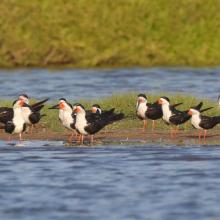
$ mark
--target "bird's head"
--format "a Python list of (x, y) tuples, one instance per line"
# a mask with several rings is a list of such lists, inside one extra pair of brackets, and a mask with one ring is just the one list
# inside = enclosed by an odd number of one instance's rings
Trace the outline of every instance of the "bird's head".
[(137, 97), (137, 103), (138, 105), (142, 103), (146, 103), (147, 102), (147, 98), (146, 95), (141, 93), (141, 95), (140, 93)]
[(168, 106), (170, 103), (170, 99), (168, 97), (164, 96), (162, 97), (160, 97), (158, 101), (158, 104), (163, 105), (167, 104)]
[(18, 98), (19, 100), (23, 100), (26, 104), (29, 104), (29, 98), (27, 94), (20, 94)]
[(92, 105), (92, 110), (91, 108), (92, 113), (97, 113), (101, 114), (101, 109), (100, 105), (96, 104)]

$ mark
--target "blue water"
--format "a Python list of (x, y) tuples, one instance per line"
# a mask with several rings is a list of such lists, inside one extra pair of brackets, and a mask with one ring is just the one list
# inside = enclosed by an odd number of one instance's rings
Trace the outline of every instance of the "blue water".
[(220, 86), (219, 82), (220, 74), (220, 68), (183, 68), (145, 68), (147, 69), (133, 68), (127, 69), (88, 69), (82, 70), (72, 69), (58, 70), (36, 69), (30, 69), (0, 70), (0, 90), (1, 98), (6, 98), (14, 99), (21, 93), (26, 93), (33, 98), (42, 98), (49, 97), (54, 100), (63, 97), (72, 100), (98, 98), (118, 93), (131, 91), (138, 92), (171, 92), (175, 93), (177, 92), (194, 95), (203, 98), (211, 98), (216, 100), (220, 92)]
[[(135, 144), (135, 143), (111, 146), (111, 145), (91, 147), (86, 146), (74, 147), (66, 147), (62, 141), (35, 141), (25, 142), (21, 145), (10, 145), (6, 142), (0, 141), (0, 220), (15, 220), (19, 219), (26, 220), (67, 220), (71, 219), (88, 220), (140, 220), (144, 219), (155, 220), (220, 220), (220, 146), (198, 146), (194, 145), (172, 146)], [(21, 93), (26, 93), (34, 99), (49, 97), (53, 100), (63, 97), (72, 100), (98, 98), (129, 91), (142, 92), (179, 92), (189, 94), (203, 98), (210, 98), (216, 100), (220, 92), (219, 82), (220, 74), (220, 68), (187, 69), (171, 68), (158, 68), (146, 69), (133, 68), (129, 69), (71, 70), (73, 69), (60, 70), (30, 69), (0, 70), (0, 90), (1, 98), (15, 99)]]
[(220, 219), (220, 150), (219, 146), (170, 146), (154, 145), (129, 146), (65, 147), (62, 142), (54, 142), (37, 141), (33, 142), (24, 142), (24, 146), (10, 146), (5, 142), (0, 142), (0, 153), (1, 157), (0, 164), (0, 219), (20, 219), (25, 220), (54, 219), (87, 219), (91, 220), (116, 219), (126, 219), (173, 220), (182, 219), (193, 220), (198, 219), (203, 220)]

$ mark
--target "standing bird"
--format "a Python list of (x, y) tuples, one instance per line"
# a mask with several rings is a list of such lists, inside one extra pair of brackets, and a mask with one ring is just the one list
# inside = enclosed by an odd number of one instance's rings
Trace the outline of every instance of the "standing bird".
[[(19, 134), (19, 139), (22, 140), (22, 134), (25, 130), (26, 129), (26, 125), (22, 112), (22, 108), (26, 106), (27, 104), (22, 100), (16, 100), (15, 102), (14, 100), (12, 111), (12, 117), (8, 118), (8, 120), (5, 124), (1, 126), (1, 129), (5, 129), (5, 132), (12, 134)], [(0, 113), (0, 121), (2, 117)], [(6, 115), (3, 115), (5, 121), (5, 119)]]
[(31, 126), (31, 135), (33, 130), (34, 125), (38, 123), (39, 122), (41, 118), (45, 116), (45, 114), (41, 114), (40, 112), (43, 107), (45, 106), (42, 104), (49, 100), (48, 98), (41, 101), (35, 103), (31, 105), (29, 105), (29, 99), (27, 95), (26, 94), (22, 94), (20, 95), (19, 96), (19, 100), (23, 100), (27, 105), (23, 107), (22, 108), (22, 113), (25, 120), (26, 124)]
[(59, 116), (58, 116), (60, 121), (65, 128), (71, 131), (71, 134), (69, 138), (68, 137), (68, 142), (71, 143), (73, 138), (74, 134), (76, 134), (75, 125), (76, 119), (76, 115), (74, 114), (72, 105), (70, 103), (69, 104), (65, 98), (61, 98), (58, 104), (51, 107), (48, 109), (59, 109)]
[[(44, 107), (43, 103), (49, 100), (47, 99), (45, 99), (39, 102), (29, 105), (29, 100), (27, 95), (25, 94), (20, 94), (18, 100), (22, 100), (26, 105), (22, 107), (22, 113), (26, 124), (31, 125), (31, 134), (34, 125), (39, 122), (42, 117), (45, 116), (40, 113), (40, 110)], [(0, 122), (5, 124), (7, 121), (12, 120), (13, 114), (13, 108), (7, 107), (0, 107)]]
[[(79, 142), (82, 143), (83, 143), (84, 135), (92, 135), (96, 133), (106, 126), (107, 125), (116, 121), (118, 121), (124, 118), (124, 114), (123, 113), (115, 114), (103, 115), (102, 113), (101, 115), (93, 114), (86, 113), (86, 111), (84, 107), (82, 105), (78, 104), (75, 108), (74, 110), (76, 114), (76, 121), (75, 126), (77, 131), (80, 135)], [(93, 136), (91, 136), (91, 143), (93, 143)]]
[(220, 107), (220, 94), (218, 97), (218, 104)]
[[(101, 115), (101, 113), (103, 117), (105, 117), (109, 115), (114, 115), (117, 113), (114, 113), (115, 108), (111, 108), (110, 110), (102, 110), (100, 106), (101, 105), (95, 104), (93, 104), (92, 107), (91, 112), (94, 114)], [(105, 135), (106, 133), (106, 126), (104, 129)], [(91, 138), (94, 139), (94, 135), (92, 135)]]
[(200, 132), (201, 130), (205, 131), (203, 132), (204, 142), (206, 139), (207, 131), (208, 129), (212, 129), (214, 127), (218, 124), (220, 123), (220, 116), (207, 116), (201, 115), (201, 113), (208, 110), (212, 108), (212, 107), (201, 110), (197, 109), (199, 108), (192, 107), (188, 112), (188, 113), (191, 117), (191, 123), (194, 128), (199, 129), (199, 134), (198, 133), (199, 143), (201, 139), (202, 132)]
[[(136, 106), (136, 113), (138, 118), (144, 121), (144, 127), (143, 129), (145, 130), (147, 126), (147, 119), (153, 120), (152, 121), (152, 129), (154, 132), (155, 126), (155, 120), (162, 118), (163, 114), (161, 105), (157, 102), (153, 103), (152, 104), (147, 102), (147, 98), (145, 94), (139, 94)], [(172, 106), (175, 107), (182, 104), (183, 103), (179, 103), (174, 105)]]
[[(170, 105), (170, 99), (164, 96), (159, 99), (158, 102), (162, 107), (163, 116), (162, 117), (166, 124), (175, 126), (175, 127), (174, 131), (171, 126), (171, 129), (170, 134), (171, 138), (175, 137), (177, 133), (179, 128), (178, 127), (179, 125), (184, 123), (189, 120), (191, 116), (188, 114), (188, 110), (184, 111), (177, 110), (174, 106)], [(203, 103), (201, 102), (195, 107), (199, 109), (201, 108)]]

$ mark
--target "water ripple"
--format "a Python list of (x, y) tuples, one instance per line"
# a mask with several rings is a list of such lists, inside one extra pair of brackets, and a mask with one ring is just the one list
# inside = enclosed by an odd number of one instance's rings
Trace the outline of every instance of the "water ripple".
[(86, 69), (82, 70), (74, 69), (55, 70), (39, 69), (26, 69), (4, 70), (0, 70), (1, 84), (0, 91), (2, 98), (7, 98), (14, 99), (20, 93), (24, 92), (35, 98), (42, 98), (49, 97), (52, 99), (57, 99), (61, 97), (65, 97), (71, 100), (78, 100), (84, 98), (88, 99), (108, 96), (117, 93), (132, 91), (143, 92), (143, 91), (152, 92), (180, 92), (204, 98), (208, 98), (217, 99), (220, 92), (219, 85), (216, 80), (220, 77), (220, 68), (199, 68), (195, 69), (191, 68), (145, 68), (147, 69), (136, 68), (124, 69)]
[(0, 219), (26, 219), (30, 220), (47, 219), (110, 219), (145, 219), (158, 220), (183, 219), (194, 220), (219, 219), (220, 215), (219, 207), (220, 197), (220, 146), (208, 146), (204, 147), (192, 146), (169, 146), (165, 147), (148, 145), (144, 146), (106, 146), (81, 148), (77, 147), (66, 148), (62, 142), (41, 141), (25, 142), (24, 147), (8, 146), (5, 141), (0, 141), (0, 160)]

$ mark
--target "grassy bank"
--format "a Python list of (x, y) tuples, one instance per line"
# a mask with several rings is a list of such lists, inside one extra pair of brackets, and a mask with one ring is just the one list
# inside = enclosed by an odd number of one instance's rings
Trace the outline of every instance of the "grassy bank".
[[(89, 100), (91, 101), (84, 100), (80, 100), (76, 101), (83, 104), (86, 109), (90, 109), (92, 104), (96, 103), (100, 105), (103, 110), (112, 108), (113, 106), (116, 110), (116, 112), (123, 112), (127, 118), (121, 121), (108, 126), (108, 129), (123, 129), (138, 128), (142, 128), (143, 122), (139, 120), (136, 116), (136, 112), (135, 107), (136, 103), (137, 95), (136, 93), (130, 93), (126, 94), (117, 95), (98, 100)], [(208, 100), (199, 100), (194, 97), (182, 95), (175, 95), (169, 94), (168, 96), (173, 104), (183, 102), (183, 104), (177, 108), (181, 110), (186, 110), (193, 106), (197, 105), (201, 101), (203, 101), (203, 108), (210, 107), (214, 107), (214, 108), (206, 112), (205, 111), (205, 115), (220, 115), (220, 109), (214, 101)], [(41, 124), (47, 128), (53, 131), (63, 131), (64, 129), (60, 123), (58, 119), (58, 110), (49, 110), (48, 108), (54, 104), (56, 104), (56, 101), (50, 103), (48, 102), (42, 112), (48, 115), (42, 119)], [(157, 120), (157, 129), (163, 130), (167, 130), (170, 128), (161, 120)], [(163, 94), (148, 94), (148, 98), (149, 102), (153, 102), (157, 100)], [(181, 126), (181, 129), (188, 130), (192, 129), (190, 121)], [(11, 101), (1, 101), (0, 106), (11, 106)], [(147, 129), (152, 129), (150, 124)]]
[(119, 0), (115, 1), (109, 0), (46, 0), (42, 1), (36, 0), (31, 1), (27, 0), (1, 0), (0, 5), (0, 66), (5, 67), (28, 66), (66, 66), (81, 67), (126, 66), (188, 65), (195, 66), (219, 65), (220, 55), (220, 16), (219, 12), (220, 8), (220, 2), (209, 0), (182, 0), (178, 1), (174, 0)]

